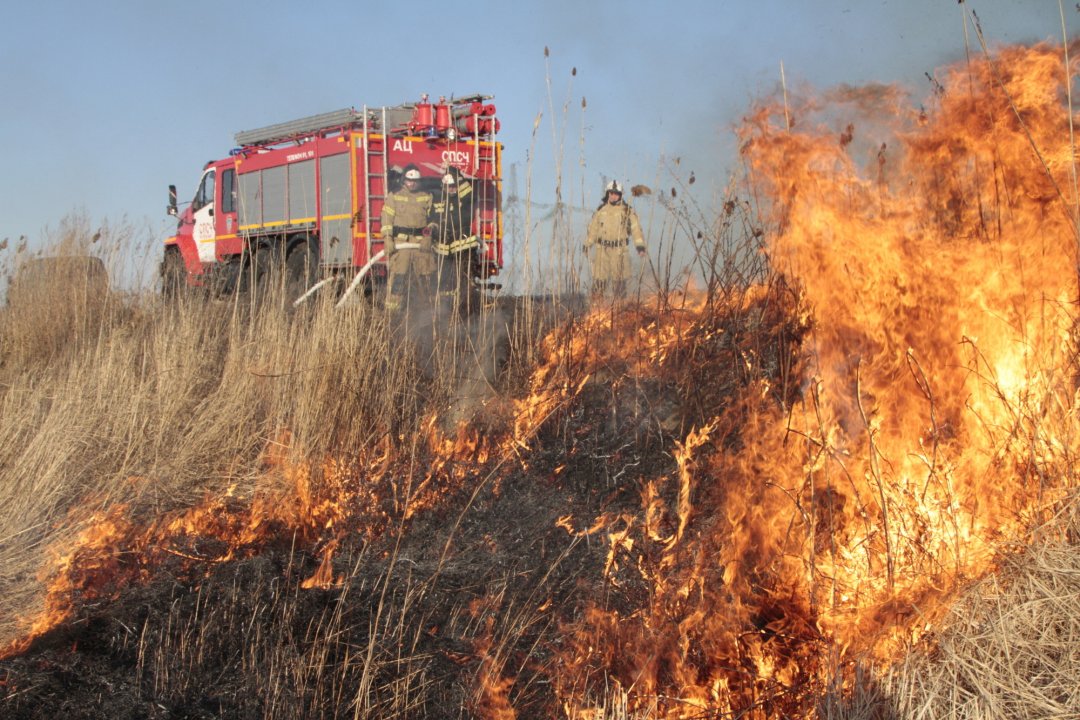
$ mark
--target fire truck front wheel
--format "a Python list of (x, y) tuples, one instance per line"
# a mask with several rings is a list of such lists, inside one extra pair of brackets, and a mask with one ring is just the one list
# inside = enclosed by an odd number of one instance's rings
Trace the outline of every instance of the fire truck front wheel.
[(173, 250), (167, 250), (164, 256), (161, 267), (162, 293), (166, 298), (175, 298), (180, 296), (186, 288), (186, 268), (179, 251)]

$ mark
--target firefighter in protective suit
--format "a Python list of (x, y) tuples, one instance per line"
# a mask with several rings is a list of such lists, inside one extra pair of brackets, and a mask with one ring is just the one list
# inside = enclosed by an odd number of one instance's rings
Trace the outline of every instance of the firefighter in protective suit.
[(437, 265), (439, 299), (453, 307), (467, 311), (470, 297), (473, 254), (479, 243), (478, 235), (472, 233), (473, 209), (471, 184), (452, 168), (443, 175), (441, 183), (441, 196), (434, 202), (432, 220), (435, 225), (433, 244)]
[(617, 298), (625, 294), (626, 284), (631, 274), (629, 255), (627, 251), (628, 240), (632, 240), (638, 256), (644, 256), (646, 251), (644, 238), (638, 218), (632, 207), (623, 201), (622, 185), (613, 180), (605, 186), (605, 196), (589, 223), (585, 244), (585, 252), (591, 261), (593, 295), (610, 294)]
[[(435, 266), (431, 240), (432, 225), (429, 220), (433, 204), (432, 194), (418, 190), (420, 171), (415, 165), (410, 164), (405, 168), (401, 188), (388, 195), (383, 204), (381, 215), (381, 232), (388, 261), (388, 289), (385, 305), (388, 310), (395, 311), (404, 307), (410, 294), (426, 294), (432, 285)], [(399, 248), (404, 244), (417, 244), (417, 248)]]

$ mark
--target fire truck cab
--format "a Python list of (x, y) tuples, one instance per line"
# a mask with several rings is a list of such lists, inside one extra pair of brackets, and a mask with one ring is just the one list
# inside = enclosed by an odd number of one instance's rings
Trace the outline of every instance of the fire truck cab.
[(452, 170), (472, 185), (472, 232), (478, 240), (469, 250), (468, 271), (475, 285), (482, 286), (502, 268), (501, 145), (496, 141), (499, 125), (490, 96), (474, 95), (430, 104), (425, 96), (420, 102), (388, 107), (339, 110), (235, 134), (236, 147), (224, 158), (205, 163), (193, 200), (183, 208), (178, 205), (175, 186), (169, 186), (168, 213), (178, 218), (176, 234), (166, 239), (161, 269), (164, 293), (174, 293), (188, 286), (206, 286), (221, 292), (253, 288), (274, 280), (284, 280), (287, 299), (297, 299), (322, 280), (337, 280), (339, 291), (360, 281), (367, 294), (387, 275), (379, 224), (383, 201), (395, 188), (402, 168), (411, 164), (421, 169), (423, 187), (439, 198), (441, 176)]

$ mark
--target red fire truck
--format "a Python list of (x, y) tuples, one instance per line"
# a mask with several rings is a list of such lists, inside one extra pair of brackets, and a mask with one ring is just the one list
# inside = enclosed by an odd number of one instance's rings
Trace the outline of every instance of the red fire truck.
[(161, 270), (164, 291), (171, 294), (186, 286), (207, 286), (223, 291), (254, 288), (284, 274), (287, 297), (292, 300), (304, 297), (312, 287), (336, 282), (339, 292), (361, 286), (367, 294), (387, 276), (379, 225), (383, 199), (396, 189), (403, 168), (411, 164), (421, 169), (421, 187), (439, 198), (441, 176), (453, 168), (471, 183), (473, 194), (473, 232), (481, 242), (466, 265), (476, 285), (486, 284), (502, 268), (501, 145), (496, 140), (499, 124), (490, 96), (474, 95), (431, 103), (424, 96), (420, 102), (359, 110), (348, 108), (235, 134), (236, 146), (226, 158), (206, 163), (193, 200), (181, 210), (177, 207), (175, 186), (170, 186), (168, 212), (179, 217), (176, 235), (166, 240)]

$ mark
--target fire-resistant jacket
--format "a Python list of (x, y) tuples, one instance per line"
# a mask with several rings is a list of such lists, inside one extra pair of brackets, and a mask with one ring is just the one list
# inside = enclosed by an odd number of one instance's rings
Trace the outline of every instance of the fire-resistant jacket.
[(629, 237), (633, 240), (635, 247), (639, 249), (645, 249), (645, 242), (637, 215), (631, 206), (623, 201), (615, 205), (605, 202), (594, 214), (590, 222), (585, 243), (587, 247), (593, 245), (600, 245), (604, 247), (625, 247)]
[(458, 192), (450, 193), (444, 190), (442, 197), (434, 202), (432, 219), (437, 226), (433, 235), (433, 248), (438, 255), (450, 255), (479, 246), (478, 237), (472, 233), (473, 209), (470, 184), (464, 182), (458, 182)]
[(585, 244), (586, 251), (594, 248), (591, 256), (593, 278), (598, 281), (617, 280), (626, 280), (630, 274), (629, 256), (626, 250), (628, 239), (632, 239), (636, 249), (645, 250), (645, 242), (638, 218), (632, 207), (623, 201), (615, 205), (605, 202), (594, 214), (589, 224)]
[(430, 193), (418, 191), (411, 192), (403, 188), (385, 198), (381, 214), (381, 233), (384, 239), (391, 239), (401, 235), (410, 236), (420, 235), (422, 230), (429, 222), (428, 218), (432, 208), (433, 200)]

